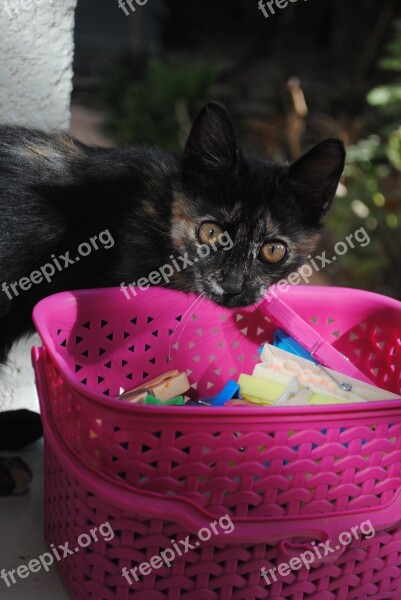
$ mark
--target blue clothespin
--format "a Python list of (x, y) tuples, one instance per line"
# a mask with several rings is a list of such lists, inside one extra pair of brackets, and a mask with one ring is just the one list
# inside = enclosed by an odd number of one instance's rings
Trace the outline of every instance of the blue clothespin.
[(214, 399), (210, 405), (216, 407), (223, 406), (226, 402), (235, 398), (240, 398), (240, 387), (238, 383), (230, 379), (223, 389)]
[(294, 339), (290, 336), (283, 330), (279, 328), (276, 330), (273, 345), (281, 349), (311, 361), (318, 365), (318, 363), (307, 350), (306, 350)]

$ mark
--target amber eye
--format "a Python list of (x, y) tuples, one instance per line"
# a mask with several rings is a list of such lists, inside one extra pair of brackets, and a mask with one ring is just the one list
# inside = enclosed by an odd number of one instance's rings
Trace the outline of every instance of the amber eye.
[(272, 240), (265, 243), (262, 247), (259, 255), (261, 260), (266, 263), (275, 264), (279, 263), (284, 260), (287, 255), (288, 250), (286, 244), (280, 240)]
[(201, 224), (198, 230), (198, 237), (200, 242), (206, 244), (212, 244), (216, 245), (219, 244), (219, 238), (224, 232), (223, 228), (219, 224), (212, 222), (205, 222)]

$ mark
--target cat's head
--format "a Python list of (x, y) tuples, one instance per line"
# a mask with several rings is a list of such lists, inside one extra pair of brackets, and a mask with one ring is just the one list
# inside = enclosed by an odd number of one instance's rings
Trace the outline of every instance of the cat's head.
[(235, 307), (253, 304), (262, 298), (267, 288), (287, 276), (301, 266), (316, 247), (321, 227), (321, 220), (332, 202), (344, 167), (345, 155), (344, 145), (340, 140), (330, 139), (320, 143), (292, 164), (283, 165), (247, 156), (239, 148), (231, 119), (225, 108), (216, 103), (210, 103), (201, 112), (195, 121), (183, 155), (180, 181), (175, 190), (172, 214), (172, 237), (176, 252), (187, 255), (191, 264), (179, 275), (180, 285), (206, 295), (217, 304), (228, 307)]

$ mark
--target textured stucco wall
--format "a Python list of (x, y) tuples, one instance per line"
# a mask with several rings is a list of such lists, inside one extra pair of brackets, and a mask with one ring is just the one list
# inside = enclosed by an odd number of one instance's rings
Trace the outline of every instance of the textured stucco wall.
[(77, 0), (0, 0), (0, 123), (13, 123), (44, 128), (68, 127), (72, 69), (74, 11)]
[[(10, 123), (46, 129), (68, 128), (70, 115), (69, 109), (72, 83), (73, 36), (75, 0), (0, 0), (0, 123)], [(19, 343), (12, 352), (9, 363), (2, 370), (0, 376), (0, 410), (23, 407), (37, 409), (38, 405), (33, 372), (30, 362), (30, 349), (33, 344), (40, 344), (38, 337)]]

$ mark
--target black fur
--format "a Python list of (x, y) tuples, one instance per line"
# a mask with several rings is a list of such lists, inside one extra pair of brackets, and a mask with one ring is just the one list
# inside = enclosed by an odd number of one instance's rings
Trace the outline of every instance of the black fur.
[[(260, 298), (267, 287), (300, 266), (315, 247), (321, 226), (321, 219), (332, 201), (344, 164), (344, 148), (340, 140), (328, 140), (321, 143), (292, 165), (280, 165), (245, 155), (238, 146), (230, 118), (224, 108), (212, 102), (198, 115), (182, 158), (151, 148), (100, 149), (86, 147), (63, 134), (51, 135), (22, 128), (0, 127), (0, 285), (18, 282), (62, 254), (69, 251), (74, 259), (78, 245), (105, 230), (111, 234), (115, 245), (106, 250), (99, 245), (99, 249), (55, 275), (52, 281), (34, 285), (10, 299), (4, 290), (0, 290), (0, 361), (4, 361), (11, 346), (16, 339), (32, 330), (31, 312), (36, 302), (47, 295), (64, 290), (129, 284), (171, 262), (170, 256), (188, 252), (189, 258), (195, 258), (198, 244), (196, 231), (202, 221), (216, 221), (228, 232), (234, 243), (232, 250), (211, 252), (208, 258), (175, 275), (169, 285), (187, 291), (203, 292), (217, 303), (231, 307), (252, 304)], [(282, 239), (288, 244), (288, 257), (280, 265), (266, 265), (257, 257), (261, 244), (270, 239)]]
[(25, 446), (34, 442), (42, 436), (43, 432), (41, 420), (39, 414), (25, 409), (11, 411), (7, 411), (0, 413), (0, 451), (10, 451), (19, 450)]

